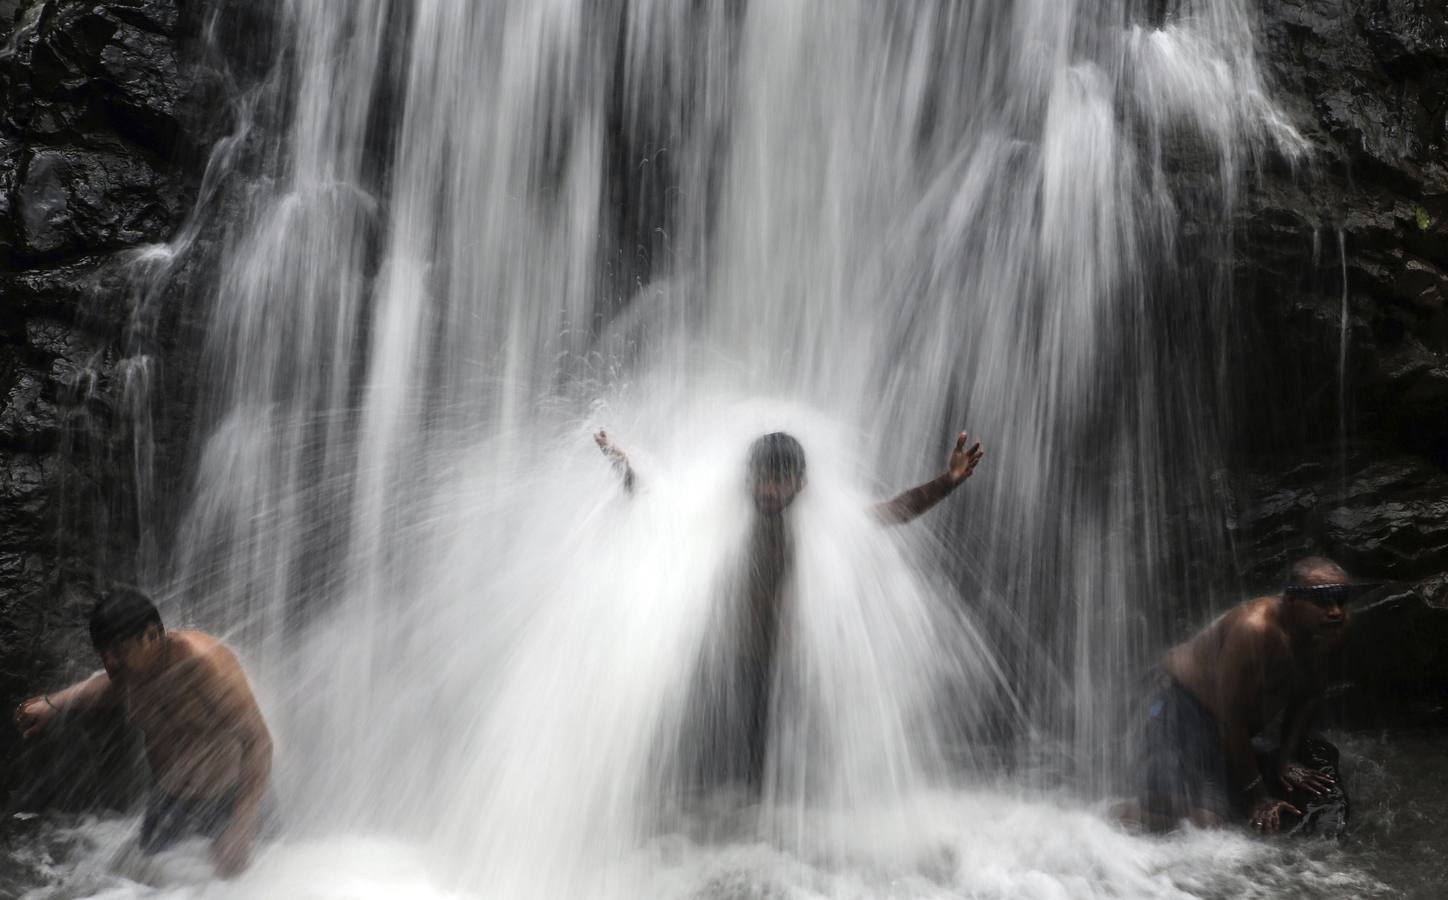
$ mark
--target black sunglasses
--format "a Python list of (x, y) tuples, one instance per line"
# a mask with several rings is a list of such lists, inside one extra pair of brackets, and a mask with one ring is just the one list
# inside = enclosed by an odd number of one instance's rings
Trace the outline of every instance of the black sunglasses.
[(1320, 607), (1335, 605), (1348, 605), (1381, 586), (1373, 583), (1342, 583), (1306, 586), (1288, 586), (1283, 588), (1283, 596), (1312, 603)]

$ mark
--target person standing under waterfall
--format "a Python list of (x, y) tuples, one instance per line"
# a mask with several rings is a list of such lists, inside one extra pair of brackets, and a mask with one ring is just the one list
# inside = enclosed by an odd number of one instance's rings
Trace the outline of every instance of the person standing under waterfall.
[(25, 739), (41, 734), (58, 716), (106, 707), (123, 707), (129, 722), (142, 732), (153, 785), (141, 827), (140, 848), (149, 856), (187, 836), (209, 836), (212, 856), (218, 875), (231, 876), (246, 868), (257, 833), (272, 762), (272, 740), (243, 671), (234, 653), (214, 637), (192, 630), (167, 631), (154, 604), (144, 593), (124, 587), (102, 594), (90, 616), (90, 637), (105, 669), (64, 690), (27, 699), (19, 705), (13, 718)]
[[(1162, 831), (1185, 819), (1202, 828), (1245, 818), (1256, 831), (1273, 834), (1283, 828), (1284, 816), (1302, 816), (1303, 811), (1283, 795), (1320, 799), (1341, 793), (1333, 776), (1301, 763), (1308, 730), (1328, 681), (1330, 661), (1343, 644), (1349, 617), (1344, 605), (1358, 588), (1339, 565), (1324, 557), (1309, 557), (1292, 566), (1288, 585), (1279, 593), (1245, 601), (1216, 619), (1199, 634), (1170, 650), (1161, 664), (1161, 682), (1149, 701), (1141, 733), (1138, 762), (1141, 787), (1139, 806), (1122, 810), (1123, 819)], [(1251, 741), (1281, 714), (1279, 750), (1270, 763), (1260, 763)]]
[[(794, 558), (788, 511), (806, 484), (806, 458), (799, 440), (784, 432), (774, 432), (755, 439), (748, 452), (747, 485), (755, 510), (733, 592), (739, 601), (726, 611), (736, 635), (735, 658), (724, 665), (721, 682), (706, 690), (711, 699), (694, 712), (703, 718), (699, 730), (704, 736), (697, 776), (708, 783), (740, 783), (754, 792), (762, 786), (769, 738), (768, 728), (779, 653), (781, 609)], [(870, 509), (873, 516), (885, 525), (910, 522), (939, 503), (971, 475), (985, 454), (979, 441), (967, 447), (969, 434), (960, 432), (942, 474)], [(633, 494), (638, 480), (628, 459), (603, 430), (594, 439), (621, 478), (626, 493)]]

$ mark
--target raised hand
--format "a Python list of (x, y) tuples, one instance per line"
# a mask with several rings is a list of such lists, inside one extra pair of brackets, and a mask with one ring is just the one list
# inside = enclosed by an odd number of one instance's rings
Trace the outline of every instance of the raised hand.
[(616, 465), (626, 466), (628, 464), (626, 455), (610, 440), (605, 431), (601, 430), (594, 434), (594, 440), (606, 457)]
[(969, 436), (967, 432), (961, 431), (958, 436), (953, 450), (948, 458), (946, 475), (952, 484), (958, 484), (970, 476), (983, 457), (984, 452), (981, 443), (977, 441), (967, 450), (966, 446)]
[(874, 515), (883, 522), (889, 524), (898, 524), (911, 521), (928, 510), (953, 491), (970, 475), (983, 456), (983, 450), (979, 441), (967, 449), (968, 433), (960, 432), (954, 447), (948, 458), (946, 472), (929, 481), (903, 492), (888, 502), (880, 504), (873, 508)]
[(636, 478), (631, 466), (627, 457), (609, 438), (604, 430), (600, 430), (593, 435), (595, 442), (603, 453), (610, 461), (622, 480), (625, 491), (631, 494), (634, 489)]

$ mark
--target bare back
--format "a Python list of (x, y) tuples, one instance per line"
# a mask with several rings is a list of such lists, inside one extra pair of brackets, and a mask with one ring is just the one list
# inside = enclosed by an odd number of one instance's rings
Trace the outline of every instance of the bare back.
[(1301, 689), (1299, 672), (1289, 639), (1278, 619), (1278, 598), (1269, 596), (1252, 599), (1229, 610), (1188, 641), (1171, 649), (1163, 664), (1171, 676), (1206, 706), (1223, 728), (1234, 723), (1244, 726), (1248, 735), (1260, 732), (1288, 703), (1295, 692)]
[(148, 759), (159, 790), (177, 797), (218, 797), (235, 788), (241, 779), (243, 737), (258, 726), (262, 718), (240, 666), (232, 652), (216, 639), (196, 631), (168, 631), (161, 672), (147, 682), (124, 689), (125, 708), (132, 724), (143, 732)]

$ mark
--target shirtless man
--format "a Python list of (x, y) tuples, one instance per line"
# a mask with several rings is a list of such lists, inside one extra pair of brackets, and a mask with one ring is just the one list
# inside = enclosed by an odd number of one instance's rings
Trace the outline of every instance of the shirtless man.
[(165, 631), (156, 608), (143, 593), (121, 588), (103, 595), (90, 614), (91, 641), (103, 661), (104, 671), (61, 691), (28, 699), (18, 706), (13, 719), (26, 739), (44, 731), (57, 715), (121, 704), (130, 723), (142, 732), (154, 783), (141, 828), (140, 846), (148, 856), (191, 834), (210, 836), (212, 859), (219, 875), (232, 876), (246, 867), (257, 832), (261, 806), (269, 778), (272, 752), (271, 738), (240, 665), (233, 653), (215, 638), (196, 631)]
[[(756, 790), (762, 783), (776, 657), (778, 652), (781, 603), (793, 559), (791, 534), (786, 513), (806, 483), (805, 453), (797, 440), (787, 433), (776, 432), (759, 437), (751, 446), (748, 461), (748, 486), (756, 512), (734, 587), (740, 602), (725, 613), (737, 637), (736, 658), (712, 676), (726, 683), (708, 692), (717, 700), (698, 710), (703, 747), (700, 777), (709, 782), (740, 782)], [(967, 448), (968, 434), (960, 432), (943, 474), (872, 508), (871, 513), (884, 524), (909, 522), (939, 503), (969, 477), (984, 455), (979, 441)], [(626, 492), (633, 493), (638, 480), (625, 454), (600, 430), (594, 439), (620, 476)]]
[[(1327, 681), (1328, 658), (1343, 644), (1348, 617), (1343, 605), (1354, 591), (1344, 570), (1331, 560), (1313, 556), (1294, 564), (1288, 585), (1281, 593), (1249, 600), (1228, 611), (1192, 639), (1171, 649), (1163, 663), (1166, 682), (1151, 700), (1143, 737), (1143, 787), (1141, 821), (1153, 829), (1164, 829), (1184, 818), (1204, 828), (1244, 815), (1256, 831), (1273, 833), (1281, 829), (1283, 814), (1301, 815), (1299, 808), (1269, 793), (1269, 783), (1319, 796), (1333, 789), (1333, 777), (1301, 765), (1297, 759)], [(1262, 772), (1250, 739), (1282, 713), (1280, 761), (1275, 771)]]

